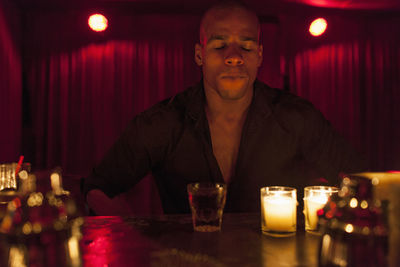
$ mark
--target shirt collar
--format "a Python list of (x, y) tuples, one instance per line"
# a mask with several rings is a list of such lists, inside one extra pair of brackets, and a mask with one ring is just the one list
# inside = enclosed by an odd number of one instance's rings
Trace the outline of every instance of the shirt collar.
[(192, 119), (196, 121), (201, 117), (204, 112), (205, 100), (205, 95), (203, 86), (203, 82), (201, 79), (201, 81), (190, 88), (188, 92), (188, 100), (186, 104), (187, 115)]
[(263, 118), (271, 114), (272, 110), (271, 108), (272, 102), (272, 98), (271, 91), (269, 87), (263, 83), (257, 80), (254, 83), (254, 91), (252, 103), (249, 110), (253, 110), (257, 116), (259, 116)]

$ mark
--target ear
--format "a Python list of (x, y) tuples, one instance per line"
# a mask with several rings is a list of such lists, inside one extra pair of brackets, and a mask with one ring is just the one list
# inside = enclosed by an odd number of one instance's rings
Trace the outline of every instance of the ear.
[(258, 67), (260, 66), (263, 60), (263, 47), (260, 43), (258, 50)]
[(195, 61), (198, 66), (202, 66), (203, 62), (202, 51), (202, 47), (201, 45), (197, 43), (195, 46)]

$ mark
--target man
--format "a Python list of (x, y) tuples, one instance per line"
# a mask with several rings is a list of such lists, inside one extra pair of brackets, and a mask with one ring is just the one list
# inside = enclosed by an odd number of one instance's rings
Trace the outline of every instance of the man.
[(320, 184), (315, 178), (323, 177), (333, 184), (337, 184), (338, 172), (362, 171), (363, 164), (359, 157), (331, 127), (321, 114), (308, 102), (281, 90), (271, 88), (256, 80), (257, 71), (262, 61), (263, 48), (259, 41), (260, 26), (257, 16), (242, 5), (234, 3), (223, 3), (209, 9), (203, 17), (200, 29), (200, 43), (195, 45), (195, 61), (202, 68), (203, 78), (200, 83), (136, 116), (126, 130), (93, 173), (85, 182), (84, 188), (90, 208), (99, 213), (113, 209), (112, 198), (122, 192), (126, 191), (140, 181), (148, 172), (153, 172), (165, 213), (181, 213), (190, 212), (185, 185), (192, 182), (202, 181), (224, 182), (229, 186), (225, 210), (229, 212), (242, 212), (259, 211), (260, 188), (269, 185), (294, 186), (300, 193), (305, 185)]

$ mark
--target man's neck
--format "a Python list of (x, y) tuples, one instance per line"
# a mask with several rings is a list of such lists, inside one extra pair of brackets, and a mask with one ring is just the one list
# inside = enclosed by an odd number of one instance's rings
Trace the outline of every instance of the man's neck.
[(240, 99), (230, 100), (222, 99), (215, 91), (211, 90), (205, 90), (206, 100), (206, 104), (205, 108), (208, 119), (213, 121), (218, 120), (223, 120), (230, 121), (234, 122), (239, 120), (240, 122), (246, 116), (247, 112), (252, 100), (253, 94), (253, 90), (249, 90), (249, 92)]

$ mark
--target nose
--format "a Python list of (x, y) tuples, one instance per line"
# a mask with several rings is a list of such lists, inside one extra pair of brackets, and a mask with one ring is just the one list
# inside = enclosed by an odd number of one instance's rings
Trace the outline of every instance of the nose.
[(243, 65), (244, 62), (241, 54), (237, 51), (230, 51), (230, 53), (226, 56), (225, 60), (225, 64), (229, 66), (238, 66)]

